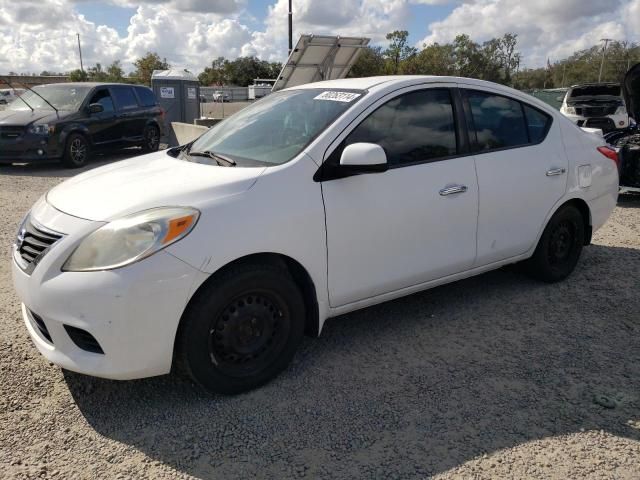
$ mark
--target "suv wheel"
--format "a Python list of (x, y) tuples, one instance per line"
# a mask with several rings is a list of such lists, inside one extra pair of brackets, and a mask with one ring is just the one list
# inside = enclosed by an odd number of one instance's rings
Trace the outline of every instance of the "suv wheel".
[(68, 168), (78, 168), (86, 165), (89, 157), (89, 145), (86, 139), (83, 135), (76, 133), (71, 134), (67, 140), (63, 157), (63, 164)]
[(550, 220), (543, 233), (532, 257), (525, 262), (526, 270), (535, 278), (550, 283), (562, 280), (570, 275), (578, 262), (584, 243), (584, 221), (582, 215), (578, 209), (570, 204), (559, 209)]
[(159, 129), (152, 125), (148, 125), (145, 129), (143, 133), (143, 142), (142, 146), (143, 152), (148, 153), (157, 151), (159, 148), (160, 140), (160, 136)]
[(177, 352), (177, 364), (198, 383), (211, 393), (234, 394), (258, 387), (276, 376), (289, 364), (303, 336), (305, 315), (305, 307), (301, 293), (286, 269), (272, 265), (244, 265), (226, 271), (207, 283), (190, 304), (183, 317)]

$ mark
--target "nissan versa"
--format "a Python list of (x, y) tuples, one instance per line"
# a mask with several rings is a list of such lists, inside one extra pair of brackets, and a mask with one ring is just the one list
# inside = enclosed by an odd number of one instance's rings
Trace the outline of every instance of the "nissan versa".
[(583, 247), (613, 211), (617, 199), (618, 171), (616, 154), (597, 135), (583, 131), (554, 109), (526, 94), (498, 85), (468, 78), (399, 76), (340, 80), (309, 84), (273, 93), (213, 127), (191, 144), (119, 162), (83, 173), (53, 188), (35, 204), (21, 224), (13, 252), (13, 276), (27, 329), (40, 352), (53, 363), (70, 370), (113, 379), (129, 379), (165, 374), (178, 365), (210, 392), (235, 393), (257, 387), (275, 376), (288, 365), (304, 333), (318, 336), (327, 318), (520, 261), (534, 277), (549, 283), (565, 279), (575, 267)]

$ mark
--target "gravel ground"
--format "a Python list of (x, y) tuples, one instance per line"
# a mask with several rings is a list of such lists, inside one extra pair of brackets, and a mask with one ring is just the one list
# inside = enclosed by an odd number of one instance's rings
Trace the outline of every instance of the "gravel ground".
[[(585, 478), (638, 479), (640, 470), (640, 199), (624, 199), (584, 255), (571, 279), (555, 286), (537, 283), (511, 269), (496, 271), (328, 321), (321, 338), (305, 340), (291, 367), (275, 381), (256, 391), (234, 397), (210, 397), (185, 380), (171, 376), (128, 382), (108, 381), (65, 372), (47, 363), (32, 345), (20, 318), (18, 301), (11, 286), (8, 251), (21, 216), (41, 194), (70, 173), (57, 167), (0, 167), (0, 241), (5, 258), (0, 264), (0, 477), (5, 478), (339, 478)], [(102, 157), (101, 164), (122, 157)]]

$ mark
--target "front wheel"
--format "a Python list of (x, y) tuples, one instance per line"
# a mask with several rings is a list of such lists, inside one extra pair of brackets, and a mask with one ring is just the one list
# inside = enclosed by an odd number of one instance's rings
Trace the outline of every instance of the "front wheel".
[(89, 143), (83, 135), (76, 133), (72, 133), (67, 140), (63, 157), (63, 163), (66, 168), (79, 168), (84, 166), (87, 164), (89, 156)]
[(289, 364), (302, 338), (304, 330), (305, 308), (300, 291), (285, 268), (271, 265), (246, 265), (231, 269), (212, 278), (198, 293), (187, 309), (183, 318), (179, 340), (177, 362), (199, 384), (211, 393), (234, 394), (256, 388), (273, 378)]
[(143, 140), (142, 149), (144, 153), (149, 153), (157, 151), (159, 149), (160, 139), (160, 134), (159, 130), (156, 126), (150, 125), (145, 128), (143, 135)]
[(578, 262), (584, 243), (584, 221), (582, 215), (578, 209), (571, 205), (567, 205), (558, 210), (552, 217), (543, 233), (532, 257), (525, 262), (525, 267), (529, 274), (535, 278), (550, 283), (561, 281), (570, 275)]

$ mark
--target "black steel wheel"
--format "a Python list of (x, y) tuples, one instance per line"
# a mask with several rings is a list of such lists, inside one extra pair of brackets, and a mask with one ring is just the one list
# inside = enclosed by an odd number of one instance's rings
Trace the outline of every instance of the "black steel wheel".
[(143, 135), (143, 142), (142, 146), (143, 152), (148, 153), (157, 151), (159, 149), (160, 141), (160, 134), (159, 130), (156, 126), (150, 125), (145, 128)]
[(69, 168), (79, 168), (86, 165), (88, 161), (90, 152), (89, 143), (83, 135), (76, 133), (72, 133), (67, 140), (63, 157), (63, 164)]
[(208, 391), (214, 393), (233, 394), (256, 388), (278, 375), (290, 362), (304, 333), (305, 309), (303, 298), (296, 284), (284, 266), (251, 264), (235, 267), (213, 276), (201, 287), (188, 306), (182, 319), (177, 342), (176, 361), (177, 365)]
[(566, 205), (558, 210), (550, 220), (542, 235), (533, 255), (525, 264), (527, 270), (533, 277), (550, 283), (562, 280), (569, 276), (575, 268), (580, 256), (584, 242), (585, 229), (583, 215), (574, 205)]

